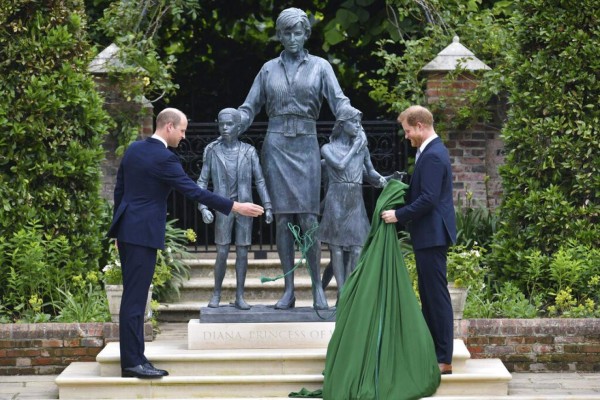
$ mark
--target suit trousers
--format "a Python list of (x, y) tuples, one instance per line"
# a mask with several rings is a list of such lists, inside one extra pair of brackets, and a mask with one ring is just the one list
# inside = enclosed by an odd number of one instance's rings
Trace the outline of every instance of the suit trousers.
[(120, 351), (121, 368), (133, 367), (148, 362), (144, 354), (145, 347), (144, 338), (144, 316), (148, 293), (154, 273), (157, 255), (157, 249), (118, 241), (119, 254), (121, 262), (123, 278), (123, 294), (121, 303), (119, 319)]
[(451, 364), (453, 352), (453, 311), (449, 292), (447, 287), (446, 264), (448, 246), (439, 246), (414, 250), (418, 279), (418, 283), (423, 315), (428, 326), (434, 342), (438, 362)]

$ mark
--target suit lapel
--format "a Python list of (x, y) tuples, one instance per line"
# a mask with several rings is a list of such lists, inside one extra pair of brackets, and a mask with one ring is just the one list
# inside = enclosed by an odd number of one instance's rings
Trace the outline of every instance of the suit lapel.
[(434, 139), (429, 143), (427, 145), (423, 150), (420, 155), (419, 158), (415, 164), (415, 169), (419, 164), (420, 160), (422, 160), (424, 154), (434, 146), (434, 144), (435, 144), (441, 141), (442, 140), (438, 137), (437, 137)]

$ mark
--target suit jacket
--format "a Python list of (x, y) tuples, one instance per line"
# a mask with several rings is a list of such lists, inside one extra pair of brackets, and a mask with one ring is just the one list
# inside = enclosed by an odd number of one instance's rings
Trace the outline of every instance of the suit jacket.
[(456, 240), (456, 229), (455, 212), (453, 203), (452, 186), (453, 180), (449, 153), (439, 137), (428, 144), (421, 154), (416, 164), (409, 186), (406, 205), (396, 210), (395, 214), (399, 222), (406, 225), (410, 221), (409, 231), (411, 235), (412, 243), (415, 250), (431, 247), (454, 244)]
[(137, 245), (160, 249), (164, 249), (167, 208), (167, 199), (172, 189), (177, 190), (190, 199), (207, 204), (225, 214), (229, 214), (234, 202), (198, 187), (193, 180), (186, 175), (177, 156), (166, 148), (162, 142), (156, 139), (149, 138), (132, 143), (127, 150), (118, 169), (116, 186), (114, 192), (114, 216), (108, 235), (120, 241)]
[[(236, 168), (237, 180), (237, 199), (241, 202), (253, 202), (252, 195), (252, 178), (254, 180), (258, 194), (263, 204), (264, 209), (271, 209), (271, 201), (269, 196), (257, 153), (254, 147), (244, 142), (240, 142)], [(197, 183), (201, 189), (207, 189), (209, 180), (212, 178), (213, 192), (225, 197), (229, 196), (228, 190), (229, 188), (227, 168), (228, 168), (223, 151), (223, 143), (219, 140), (209, 143), (204, 152), (203, 161), (203, 165), (200, 176)], [(201, 208), (206, 208), (203, 203)]]

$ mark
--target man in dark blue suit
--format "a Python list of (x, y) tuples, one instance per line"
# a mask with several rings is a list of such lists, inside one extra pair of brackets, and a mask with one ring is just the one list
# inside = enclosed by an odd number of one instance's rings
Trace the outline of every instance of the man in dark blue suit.
[(226, 215), (233, 211), (242, 215), (253, 217), (262, 215), (264, 211), (261, 206), (251, 203), (240, 203), (199, 188), (193, 180), (186, 175), (177, 156), (166, 147), (176, 148), (185, 135), (188, 123), (186, 117), (179, 109), (167, 108), (158, 114), (156, 121), (156, 130), (152, 137), (131, 144), (125, 153), (119, 168), (114, 193), (114, 215), (108, 236), (117, 239), (122, 269), (124, 288), (119, 317), (120, 349), (122, 377), (134, 377), (147, 379), (158, 378), (168, 375), (167, 371), (156, 369), (144, 355), (144, 313), (147, 296), (154, 272), (156, 261), (157, 249), (164, 249), (167, 209), (167, 199), (172, 189), (179, 191), (190, 199), (206, 205)]
[(433, 117), (430, 111), (420, 106), (411, 106), (399, 115), (398, 121), (402, 126), (406, 137), (417, 150), (414, 172), (410, 182), (405, 205), (399, 209), (382, 211), (381, 218), (387, 223), (400, 223), (408, 226), (414, 251), (418, 276), (418, 284), (423, 314), (433, 338), (441, 374), (452, 374), (453, 334), (453, 312), (449, 293), (447, 287), (447, 252), (450, 245), (456, 242), (456, 227), (452, 188), (453, 178), (448, 150), (434, 131), (433, 124)]

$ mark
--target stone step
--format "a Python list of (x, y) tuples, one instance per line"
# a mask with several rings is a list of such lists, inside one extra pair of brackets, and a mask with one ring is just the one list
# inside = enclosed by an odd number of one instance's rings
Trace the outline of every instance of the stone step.
[[(247, 278), (274, 277), (282, 274), (281, 265), (279, 259), (274, 259), (248, 259)], [(214, 279), (214, 269), (215, 259), (199, 258), (184, 259), (185, 264), (190, 266), (190, 270), (191, 278), (198, 278), (209, 277)], [(235, 278), (235, 258), (230, 258), (227, 261), (226, 278)], [(308, 272), (306, 266), (302, 265), (295, 270), (295, 276), (308, 276)], [(325, 267), (329, 264), (329, 258), (321, 258), (321, 274)]]
[[(68, 366), (56, 380), (60, 399), (127, 399), (150, 398), (178, 399), (191, 398), (213, 398), (217, 399), (236, 398), (284, 398), (289, 393), (303, 387), (312, 390), (322, 387), (323, 376), (319, 374), (308, 374), (230, 375), (204, 375), (182, 376), (172, 375), (156, 380), (144, 380), (132, 378), (121, 378), (117, 376), (100, 376), (100, 363), (96, 362), (83, 363), (77, 362)], [(465, 372), (442, 376), (441, 384), (433, 398), (471, 398), (475, 399), (494, 398), (501, 398), (508, 395), (508, 383), (511, 377), (500, 360), (494, 359), (468, 360)]]
[[(180, 298), (174, 303), (163, 303), (159, 306), (157, 319), (162, 322), (187, 322), (191, 319), (198, 318), (200, 307), (206, 306), (212, 297), (214, 286), (214, 254), (194, 254), (194, 258), (187, 258), (183, 261), (191, 267), (191, 278), (180, 289)], [(279, 300), (283, 293), (284, 283), (283, 278), (273, 282), (261, 283), (261, 277), (274, 278), (282, 274), (280, 263), (276, 252), (267, 252), (267, 258), (261, 259), (256, 259), (249, 256), (248, 269), (245, 286), (245, 300), (252, 305), (262, 304), (273, 305)], [(312, 306), (313, 302), (310, 276), (305, 266), (301, 266), (294, 272), (297, 303), (297, 306)], [(235, 278), (235, 251), (231, 251), (227, 263), (226, 276), (224, 280), (220, 304), (225, 305), (235, 302), (235, 290), (237, 286)], [(325, 293), (330, 306), (334, 306), (337, 299), (337, 286), (334, 277)], [(329, 258), (321, 258), (322, 270), (329, 264)], [(296, 256), (296, 263), (299, 259), (299, 252)]]
[(104, 377), (100, 376), (100, 364), (96, 362), (76, 362), (69, 365), (56, 379), (60, 399), (121, 399), (160, 398), (169, 399), (192, 398), (216, 398), (220, 399), (238, 397), (242, 394), (246, 394), (250, 397), (282, 397), (303, 387), (314, 390), (322, 386), (323, 375), (250, 375), (240, 376), (218, 375), (169, 376), (154, 380), (145, 380), (134, 378), (122, 378), (118, 376)]
[[(324, 367), (326, 352), (326, 347), (314, 348), (282, 348), (242, 349), (224, 349), (216, 347), (212, 350), (189, 350), (187, 341), (158, 342), (146, 343), (146, 356), (156, 367), (168, 370), (171, 376), (216, 375), (252, 375), (321, 374)], [(120, 367), (119, 346), (118, 342), (111, 342), (97, 355), (96, 360), (100, 365), (99, 375), (105, 377), (120, 377)], [(455, 350), (453, 356), (453, 366), (454, 376), (464, 373), (468, 370), (467, 364), (470, 355), (462, 340), (455, 340)], [(324, 325), (331, 323), (323, 322), (318, 324)]]
[[(323, 368), (326, 349), (229, 349), (207, 350), (187, 350), (187, 342), (179, 342), (150, 346), (147, 342), (145, 355), (149, 358), (156, 367), (168, 370), (171, 377), (176, 376), (227, 376), (272, 375), (303, 375), (320, 374)], [(120, 363), (118, 342), (108, 343), (95, 359), (100, 365), (100, 376), (107, 377), (120, 377)]]
[[(244, 286), (245, 290), (244, 295), (245, 299), (250, 302), (259, 300), (263, 303), (274, 303), (283, 295), (284, 283), (283, 279), (271, 282), (262, 283), (260, 278), (247, 278)], [(212, 296), (214, 289), (214, 278), (193, 278), (184, 283), (180, 290), (180, 297), (179, 302), (199, 302), (206, 305)], [(312, 299), (312, 282), (309, 276), (295, 276), (294, 283), (296, 298), (304, 300)], [(235, 300), (235, 291), (237, 286), (235, 278), (228, 278), (226, 277), (223, 282), (222, 287), (221, 301), (226, 304)], [(337, 298), (337, 285), (333, 278), (326, 291), (327, 297)]]

